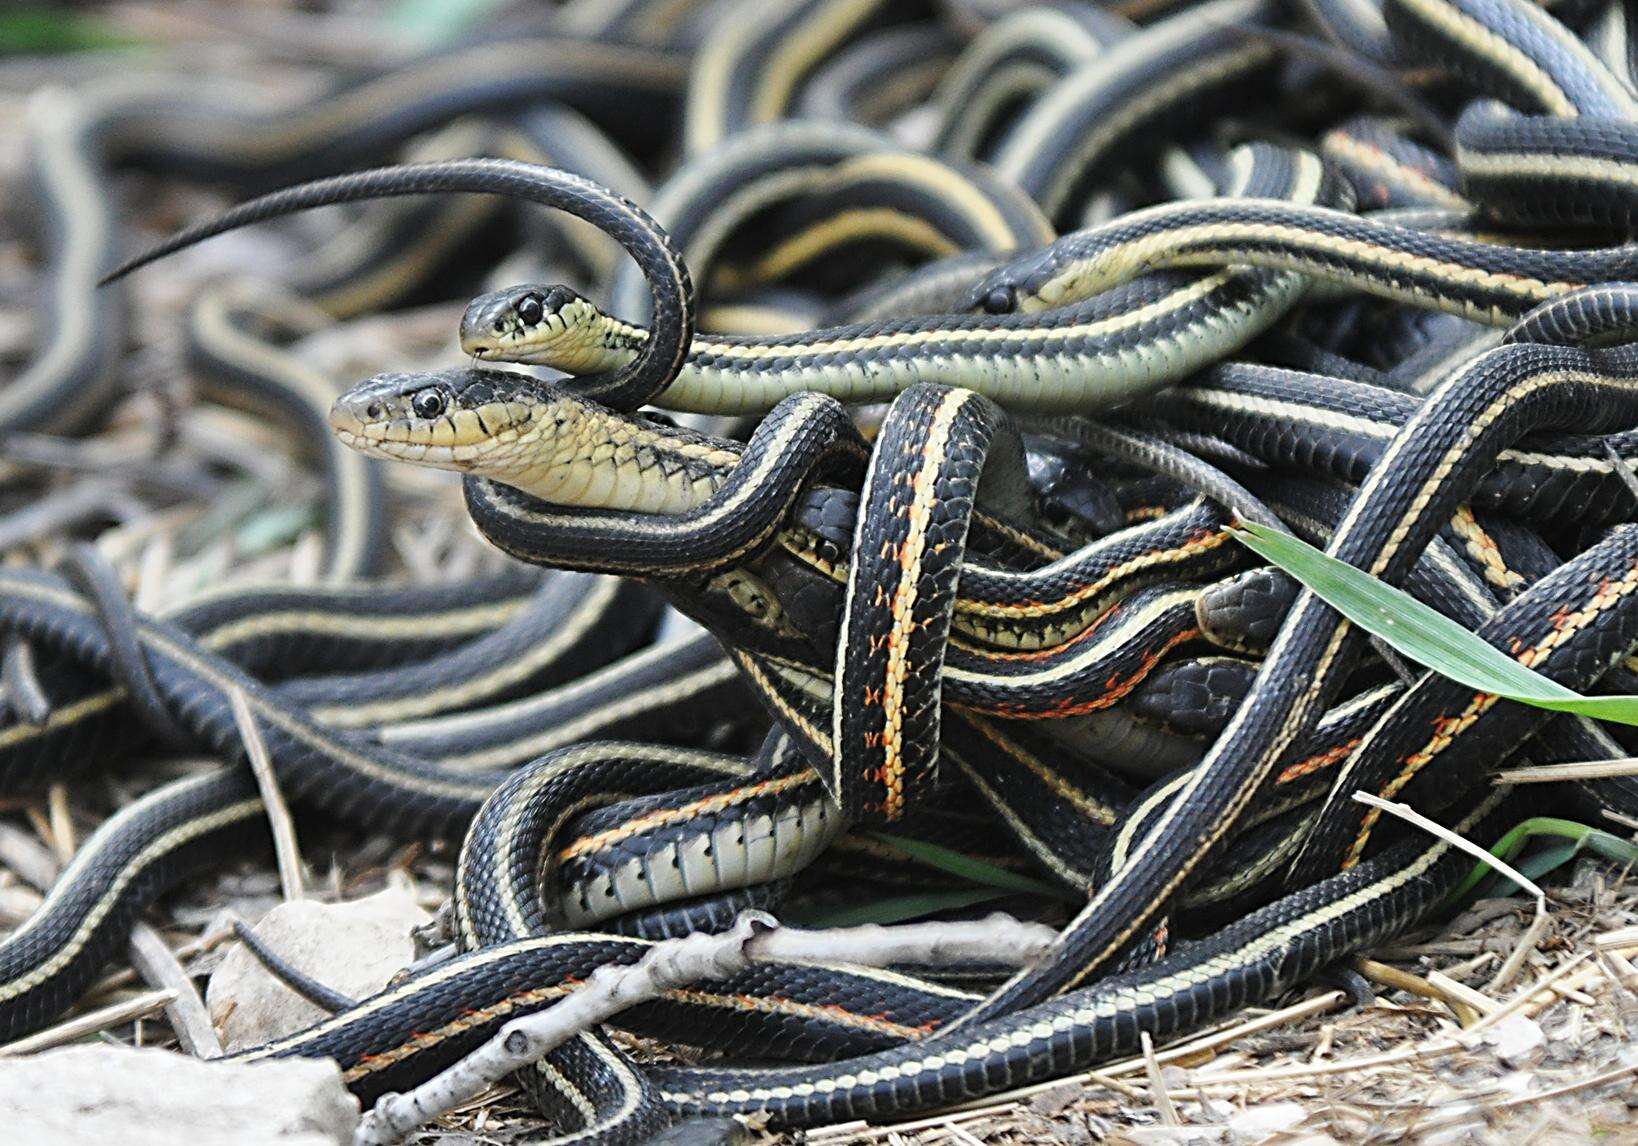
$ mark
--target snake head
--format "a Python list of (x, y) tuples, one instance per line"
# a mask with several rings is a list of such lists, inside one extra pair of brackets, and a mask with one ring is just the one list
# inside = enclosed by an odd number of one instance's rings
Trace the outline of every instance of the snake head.
[(567, 286), (528, 284), (489, 293), (472, 300), (462, 318), (459, 334), (461, 349), (479, 359), (541, 365), (578, 375), (615, 369), (625, 364), (642, 344), (642, 332), (610, 318), (587, 299)]
[(554, 398), (540, 382), (526, 375), (511, 372), (460, 369), (418, 374), (389, 373), (376, 376), (337, 397), (330, 413), (330, 425), (344, 444), (364, 452), (433, 467), (466, 471), (478, 468), (480, 460), (502, 453), (538, 420)]
[(1061, 262), (1054, 245), (1016, 257), (985, 275), (972, 289), (969, 296), (969, 310), (993, 315), (1034, 312), (1046, 309), (1054, 304), (1052, 286)]

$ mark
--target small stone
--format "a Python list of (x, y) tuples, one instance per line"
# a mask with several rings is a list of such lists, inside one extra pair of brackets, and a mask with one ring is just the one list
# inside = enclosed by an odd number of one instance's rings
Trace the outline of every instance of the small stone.
[(1078, 1083), (1071, 1082), (1049, 1088), (1032, 1097), (1029, 1103), (1029, 1108), (1033, 1113), (1050, 1118), (1061, 1113), (1085, 1094), (1084, 1088)]
[(1527, 1016), (1515, 1013), (1503, 1019), (1484, 1031), (1484, 1041), (1491, 1047), (1502, 1062), (1515, 1067), (1528, 1063), (1538, 1057), (1546, 1042), (1546, 1037), (1540, 1025)]
[(1234, 1113), (1227, 1118), (1227, 1126), (1235, 1135), (1255, 1141), (1271, 1135), (1280, 1134), (1295, 1129), (1306, 1119), (1307, 1113), (1302, 1104), (1295, 1102), (1270, 1102), (1251, 1106)]
[[(411, 932), (431, 918), (405, 890), (389, 889), (365, 898), (338, 904), (298, 901), (277, 905), (252, 930), (276, 956), (318, 982), (352, 998), (364, 998), (383, 989), (393, 975), (416, 958)], [(212, 1019), (227, 1051), (242, 1049), (303, 1029), (327, 1017), (324, 1010), (297, 995), (269, 972), (242, 944), (235, 944), (212, 975), (205, 995)]]
[(183, 1140), (190, 1146), (342, 1146), (350, 1141), (359, 1116), (358, 1102), (344, 1088), (338, 1068), (329, 1060), (297, 1059), (252, 1063), (208, 1062), (156, 1049), (86, 1046), (65, 1048), (27, 1057), (0, 1059), (0, 1110), (4, 1111), (4, 1140), (36, 1146), (73, 1146), (93, 1142), (119, 1143), (123, 1146), (171, 1146)]

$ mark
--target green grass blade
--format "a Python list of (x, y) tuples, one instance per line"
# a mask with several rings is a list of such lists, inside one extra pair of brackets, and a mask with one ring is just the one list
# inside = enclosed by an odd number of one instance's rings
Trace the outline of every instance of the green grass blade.
[(872, 833), (872, 838), (924, 865), (979, 885), (1017, 892), (1047, 895), (1059, 899), (1067, 898), (1060, 889), (1044, 881), (1016, 873), (950, 849), (924, 841)]
[[(1553, 817), (1534, 817), (1518, 823), (1487, 850), (1504, 862), (1512, 862), (1530, 840), (1545, 838), (1569, 840), (1573, 849), (1590, 851), (1612, 862), (1628, 866), (1638, 865), (1638, 846), (1604, 830), (1574, 821)], [(1445, 902), (1456, 903), (1465, 899), (1494, 869), (1479, 863), (1448, 896)]]
[(1298, 580), (1358, 626), (1386, 642), (1404, 656), (1471, 688), (1542, 708), (1638, 726), (1638, 695), (1585, 697), (1538, 674), (1418, 600), (1292, 536), (1252, 523), (1239, 521), (1233, 529), (1236, 539)]
[(911, 921), (944, 911), (957, 910), (1005, 897), (1006, 892), (991, 888), (975, 888), (890, 897), (856, 906), (780, 913), (785, 922), (800, 926), (816, 928), (848, 927), (869, 924), (883, 925)]
[(110, 23), (95, 16), (70, 13), (58, 7), (39, 4), (18, 4), (0, 16), (0, 56), (32, 54), (54, 54), (129, 48), (143, 46), (144, 40), (126, 34)]

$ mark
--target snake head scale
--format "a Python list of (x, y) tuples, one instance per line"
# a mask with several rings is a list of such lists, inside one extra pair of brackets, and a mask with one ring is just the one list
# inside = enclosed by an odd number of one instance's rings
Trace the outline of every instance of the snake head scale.
[(330, 425), (344, 444), (372, 456), (487, 477), (554, 504), (645, 512), (678, 512), (709, 496), (738, 459), (737, 447), (643, 417), (621, 414), (526, 373), (485, 368), (456, 368), (432, 373), (381, 373), (341, 395), (330, 410)]
[(462, 349), (475, 358), (546, 366), (577, 375), (613, 370), (628, 363), (645, 342), (647, 332), (611, 318), (580, 294), (565, 286), (528, 284), (489, 293), (472, 300), (463, 316), (458, 333)]

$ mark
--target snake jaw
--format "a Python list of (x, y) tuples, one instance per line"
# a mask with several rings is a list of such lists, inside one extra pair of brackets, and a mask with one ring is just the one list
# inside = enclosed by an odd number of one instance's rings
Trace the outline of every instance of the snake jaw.
[(430, 467), (468, 472), (483, 466), (504, 470), (517, 446), (550, 403), (537, 393), (535, 380), (524, 375), (479, 371), (452, 371), (437, 375), (380, 374), (345, 393), (335, 400), (329, 415), (329, 425), (343, 444), (365, 453)]

